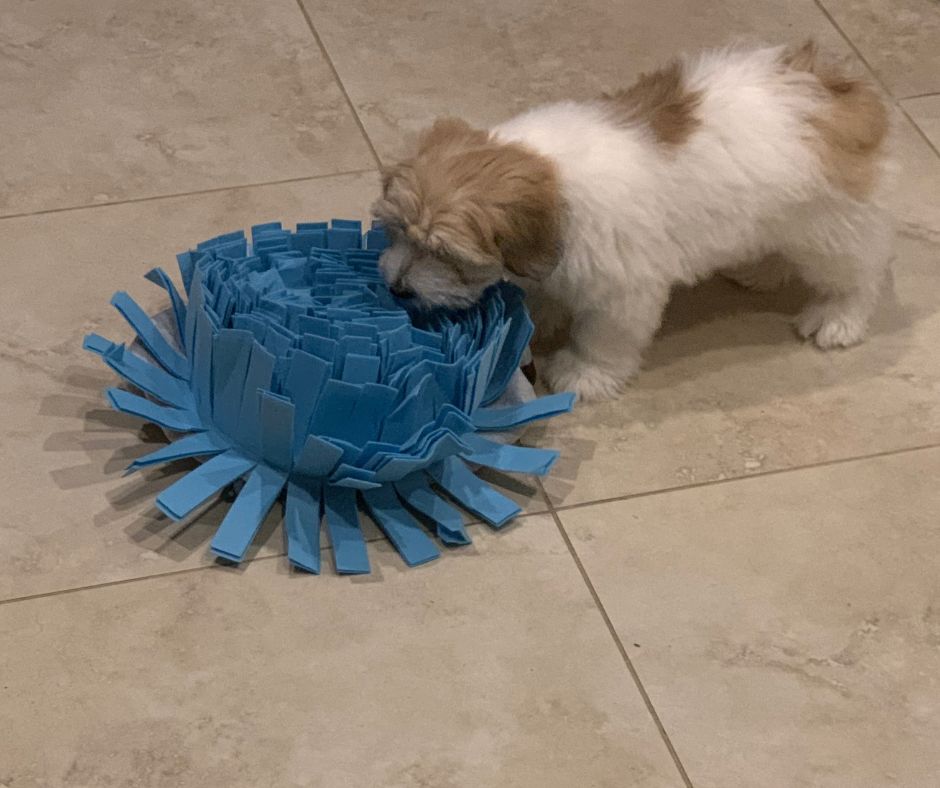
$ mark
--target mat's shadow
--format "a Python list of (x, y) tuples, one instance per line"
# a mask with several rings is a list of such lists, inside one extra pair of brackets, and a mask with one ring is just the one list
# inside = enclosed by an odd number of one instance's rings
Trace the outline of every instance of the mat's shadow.
[[(197, 460), (183, 459), (121, 477), (131, 462), (166, 445), (169, 441), (160, 427), (102, 407), (102, 390), (115, 383), (114, 379), (83, 367), (70, 367), (62, 377), (71, 388), (69, 393), (46, 396), (40, 403), (39, 412), (44, 415), (79, 421), (81, 426), (52, 432), (44, 441), (43, 450), (51, 453), (83, 457), (83, 462), (52, 469), (48, 474), (59, 489), (66, 491), (93, 485), (110, 485), (101, 495), (106, 505), (92, 516), (95, 527), (111, 527), (122, 524), (124, 533), (143, 548), (175, 561), (183, 561), (199, 550), (204, 550), (228, 509), (221, 496), (212, 499), (199, 511), (180, 523), (174, 522), (157, 509), (153, 502), (159, 493), (198, 465)], [(278, 504), (264, 521), (246, 557), (248, 562), (274, 539), (282, 516)], [(278, 542), (271, 547), (279, 553), (283, 546)]]

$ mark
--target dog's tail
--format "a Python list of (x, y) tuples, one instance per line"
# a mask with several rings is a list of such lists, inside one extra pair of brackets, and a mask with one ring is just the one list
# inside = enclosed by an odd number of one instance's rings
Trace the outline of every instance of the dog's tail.
[(816, 130), (822, 147), (820, 151), (830, 177), (839, 186), (854, 196), (861, 197), (871, 188), (876, 169), (873, 165), (883, 151), (889, 131), (889, 116), (887, 108), (876, 86), (868, 79), (851, 74), (845, 66), (822, 56), (815, 41), (809, 40), (799, 46), (785, 49), (780, 56), (780, 63), (788, 71), (805, 73), (814, 76), (814, 85), (821, 93), (823, 99), (821, 107), (808, 121)]

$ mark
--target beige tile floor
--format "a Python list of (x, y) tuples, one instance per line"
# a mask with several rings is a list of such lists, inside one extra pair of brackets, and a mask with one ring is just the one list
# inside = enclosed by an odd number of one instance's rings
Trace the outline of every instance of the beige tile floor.
[[(129, 786), (474, 786), (926, 787), (940, 784), (940, 16), (936, 0), (591, 0), (579, 3), (278, 0), (103, 2), (0, 0), (0, 745), (2, 788)], [(489, 123), (538, 100), (595, 94), (680, 50), (743, 38), (788, 41), (811, 33), (871, 72), (895, 102), (903, 185), (895, 204), (901, 228), (894, 277), (867, 345), (828, 356), (794, 341), (788, 322), (804, 294), (751, 295), (714, 281), (676, 296), (642, 378), (619, 402), (588, 407), (529, 434), (530, 442), (563, 448), (565, 457), (543, 488), (523, 480), (512, 491), (528, 514), (501, 534), (473, 525), (475, 545), (409, 571), (382, 540), (371, 542), (375, 573), (367, 578), (311, 577), (288, 572), (276, 516), (242, 570), (214, 565), (205, 546), (225, 505), (214, 506), (199, 525), (175, 530), (155, 514), (152, 496), (181, 469), (123, 478), (119, 470), (157, 436), (105, 410), (100, 391), (111, 378), (78, 349), (84, 332), (123, 333), (106, 300), (123, 287), (155, 309), (160, 297), (139, 275), (195, 240), (256, 221), (363, 215), (374, 193), (377, 169), (436, 113), (452, 113)]]

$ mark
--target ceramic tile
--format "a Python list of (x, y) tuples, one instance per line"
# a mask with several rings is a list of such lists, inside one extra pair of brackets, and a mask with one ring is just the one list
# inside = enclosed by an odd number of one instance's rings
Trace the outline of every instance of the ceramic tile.
[(530, 442), (564, 447), (564, 456), (545, 485), (557, 505), (572, 504), (927, 444), (940, 440), (940, 359), (935, 351), (940, 338), (937, 290), (940, 285), (940, 162), (904, 120), (898, 122), (898, 154), (902, 165), (895, 205), (900, 227), (892, 284), (888, 287), (866, 343), (846, 351), (823, 353), (795, 338), (790, 321), (809, 295), (798, 287), (771, 294), (747, 293), (720, 279), (674, 294), (662, 329), (647, 355), (646, 366), (633, 386), (617, 402), (576, 406), (576, 412), (530, 432)]
[(821, 0), (827, 10), (896, 97), (901, 98), (940, 90), (940, 16), (935, 0)]
[(491, 125), (535, 104), (565, 98), (591, 97), (632, 82), (638, 72), (658, 66), (681, 51), (693, 51), (739, 39), (786, 43), (813, 34), (838, 53), (849, 49), (811, 0), (798, 0), (782, 6), (773, 0), (728, 0), (718, 3), (698, 3), (687, 0), (638, 0), (627, 5), (615, 0), (592, 0), (576, 3), (546, 3), (533, 0), (499, 3), (488, 0), (431, 4), (418, 0), (390, 4), (374, 0), (346, 4), (333, 0), (303, 0), (376, 147), (386, 160), (403, 154), (415, 133), (439, 115), (459, 115), (476, 124)]
[(940, 766), (940, 647), (940, 536), (935, 517), (940, 504), (940, 448), (572, 509), (561, 514), (563, 523), (693, 782), (698, 788), (806, 786), (821, 788), (856, 786), (922, 788), (935, 785)]
[(0, 9), (0, 174), (0, 214), (8, 214), (369, 168), (375, 165), (352, 114), (294, 0), (189, 3), (177, 0), (162, 3), (64, 0), (56, 3), (27, 2), (5, 3)]
[(390, 547), (378, 548), (375, 575), (361, 579), (285, 574), (276, 561), (257, 561), (242, 573), (211, 569), (0, 606), (0, 640), (19, 647), (0, 650), (2, 683), (0, 779), (12, 788), (42, 784), (86, 788), (109, 785), (198, 786), (467, 786), (682, 786), (681, 779), (552, 519), (544, 514), (478, 540), (472, 550), (450, 553), (443, 561), (407, 571)]

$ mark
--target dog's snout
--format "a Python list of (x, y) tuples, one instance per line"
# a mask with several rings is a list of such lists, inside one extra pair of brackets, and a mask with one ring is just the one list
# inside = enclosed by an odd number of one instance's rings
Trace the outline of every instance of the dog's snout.
[(394, 297), (402, 299), (409, 299), (415, 297), (415, 291), (405, 286), (400, 281), (389, 285), (389, 290)]

